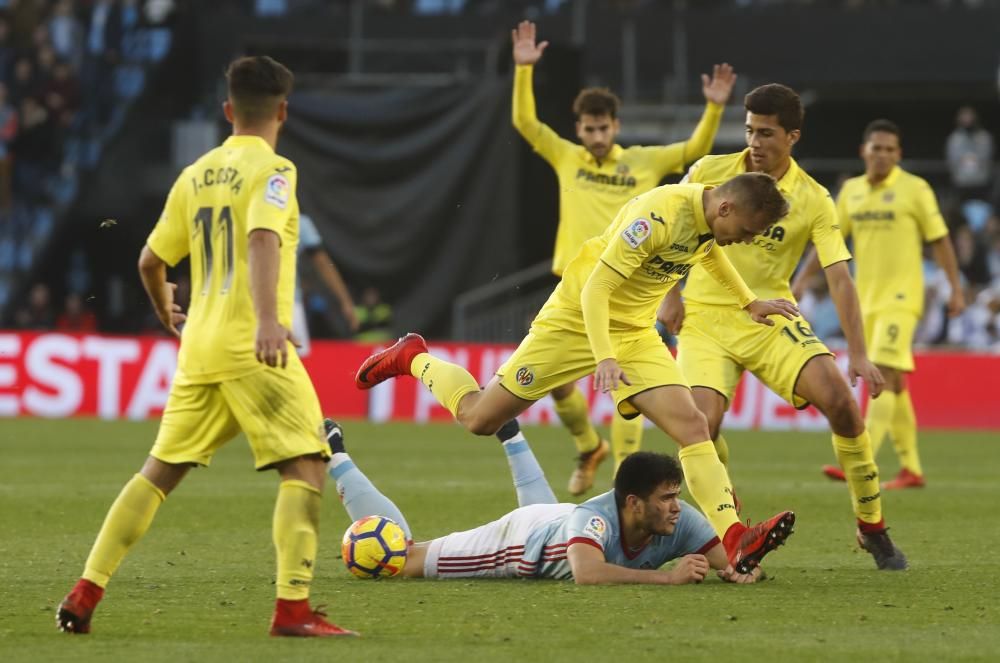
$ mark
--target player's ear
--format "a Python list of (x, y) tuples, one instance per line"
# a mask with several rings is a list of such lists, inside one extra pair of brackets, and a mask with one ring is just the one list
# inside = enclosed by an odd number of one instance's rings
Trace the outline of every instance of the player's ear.
[(791, 131), (787, 134), (790, 146), (794, 146), (801, 138), (801, 131), (798, 129), (796, 129)]
[(277, 120), (282, 123), (286, 122), (288, 115), (288, 100), (282, 100), (279, 104), (277, 111)]
[(233, 107), (231, 101), (227, 99), (223, 104), (223, 109), (226, 120), (230, 123), (233, 124), (235, 120), (233, 111)]

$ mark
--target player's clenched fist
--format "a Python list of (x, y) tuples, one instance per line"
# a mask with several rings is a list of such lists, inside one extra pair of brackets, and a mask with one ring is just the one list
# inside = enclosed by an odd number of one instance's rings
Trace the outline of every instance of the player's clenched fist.
[(698, 583), (702, 582), (708, 573), (710, 568), (708, 560), (704, 555), (698, 554), (690, 554), (681, 558), (675, 567), (669, 572), (672, 576), (673, 584), (685, 584)]

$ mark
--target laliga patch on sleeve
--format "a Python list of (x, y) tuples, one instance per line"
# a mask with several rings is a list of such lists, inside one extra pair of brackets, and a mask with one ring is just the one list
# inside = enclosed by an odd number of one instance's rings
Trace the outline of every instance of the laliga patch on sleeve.
[(644, 218), (637, 218), (622, 232), (621, 236), (625, 243), (635, 249), (651, 235), (651, 226), (649, 221)]
[(606, 522), (600, 516), (593, 516), (588, 522), (583, 529), (583, 533), (592, 537), (598, 540), (602, 540), (607, 528)]
[(267, 181), (264, 194), (265, 202), (269, 203), (283, 210), (286, 208), (288, 202), (290, 187), (287, 178), (280, 174), (273, 174)]

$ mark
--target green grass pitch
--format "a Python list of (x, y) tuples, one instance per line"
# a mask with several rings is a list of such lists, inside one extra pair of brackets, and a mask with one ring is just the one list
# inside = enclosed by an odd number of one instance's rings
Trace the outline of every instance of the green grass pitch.
[[(0, 658), (4, 661), (100, 660), (183, 661), (580, 661), (618, 658), (625, 660), (830, 660), (913, 661), (994, 660), (1000, 648), (1000, 612), (996, 600), (1000, 576), (992, 553), (1000, 548), (996, 514), (1000, 437), (995, 433), (923, 433), (921, 446), (929, 482), (927, 489), (885, 494), (884, 507), (894, 538), (909, 556), (912, 568), (906, 573), (877, 572), (869, 556), (856, 550), (846, 487), (827, 481), (817, 470), (833, 458), (828, 435), (808, 433), (731, 433), (732, 473), (749, 517), (757, 520), (788, 507), (799, 514), (794, 536), (764, 563), (771, 578), (755, 586), (737, 587), (712, 579), (697, 587), (581, 587), (553, 581), (498, 581), (356, 580), (339, 561), (339, 538), (349, 522), (332, 489), (326, 493), (313, 603), (327, 603), (331, 620), (364, 634), (361, 639), (304, 641), (267, 637), (273, 597), (273, 553), (270, 523), (277, 476), (252, 472), (249, 450), (240, 439), (228, 444), (209, 469), (195, 470), (161, 509), (147, 537), (136, 546), (111, 583), (88, 636), (68, 636), (54, 630), (54, 609), (78, 575), (105, 512), (124, 482), (139, 468), (155, 434), (155, 422), (6, 420), (0, 423)], [(419, 540), (482, 524), (512, 509), (515, 501), (503, 452), (492, 438), (475, 438), (454, 425), (377, 425), (347, 421), (347, 446), (360, 467), (402, 508)], [(559, 428), (531, 429), (526, 434), (561, 499), (571, 466), (572, 446)], [(645, 448), (676, 451), (662, 434), (647, 430)], [(898, 469), (889, 448), (881, 454), (884, 478)], [(610, 467), (602, 473), (600, 489), (610, 484)]]

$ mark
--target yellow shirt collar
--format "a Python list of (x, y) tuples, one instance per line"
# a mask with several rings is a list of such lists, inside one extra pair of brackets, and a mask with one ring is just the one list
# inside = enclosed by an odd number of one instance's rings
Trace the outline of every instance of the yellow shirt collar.
[[(607, 157), (601, 161), (601, 165), (608, 162), (616, 162), (620, 160), (624, 150), (619, 144), (614, 144), (609, 152)], [(584, 146), (580, 145), (584, 160), (591, 164), (598, 165), (596, 158)]]
[[(792, 193), (794, 183), (799, 174), (800, 168), (794, 158), (790, 157), (789, 167), (784, 175), (777, 182), (779, 190), (786, 194)], [(739, 169), (741, 173), (747, 172), (746, 167), (750, 152), (750, 148), (746, 148), (743, 152), (739, 164)]]
[(266, 140), (259, 136), (253, 135), (245, 134), (243, 135), (231, 135), (225, 140), (224, 145), (229, 147), (250, 146), (248, 145), (258, 144), (273, 152), (274, 151)]
[(897, 164), (892, 169), (887, 177), (876, 185), (873, 185), (865, 179), (868, 184), (870, 189), (889, 187), (893, 186), (901, 176), (902, 170)]

